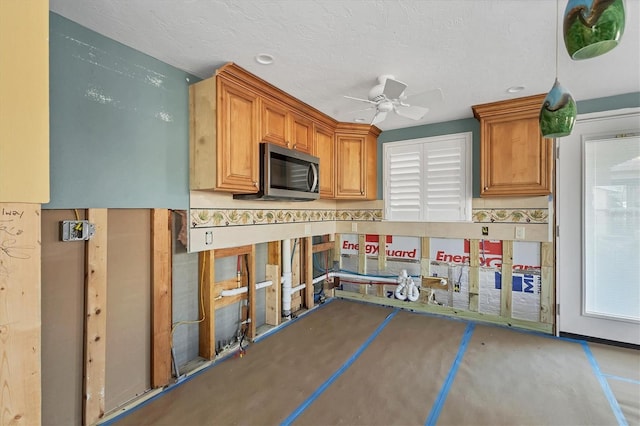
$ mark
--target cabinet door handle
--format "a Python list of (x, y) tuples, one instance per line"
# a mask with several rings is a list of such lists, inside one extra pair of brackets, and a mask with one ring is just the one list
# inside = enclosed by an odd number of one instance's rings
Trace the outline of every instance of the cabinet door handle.
[(290, 146), (290, 142), (288, 140), (286, 143), (287, 148), (291, 147)]
[(297, 144), (296, 142), (293, 146), (293, 149), (296, 149), (297, 145)]
[(361, 195), (364, 195), (364, 190), (361, 190)]
[(257, 188), (258, 188), (258, 182), (257, 181), (253, 181), (253, 185)]
[(484, 189), (485, 191), (488, 190), (488, 186), (485, 186)]

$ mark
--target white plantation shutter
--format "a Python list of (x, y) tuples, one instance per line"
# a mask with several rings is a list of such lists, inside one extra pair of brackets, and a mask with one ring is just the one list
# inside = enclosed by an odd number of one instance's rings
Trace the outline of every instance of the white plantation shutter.
[(398, 146), (387, 151), (386, 156), (387, 170), (385, 194), (385, 199), (387, 203), (387, 216), (392, 216), (393, 220), (408, 221), (421, 221), (422, 199), (422, 183), (423, 179), (422, 162), (422, 149), (420, 145), (410, 145), (408, 146)]
[(385, 219), (396, 221), (428, 221), (432, 222), (455, 221), (471, 221), (471, 132), (444, 136), (389, 143), (383, 145), (385, 162), (384, 167), (384, 185)]
[(426, 147), (424, 164), (425, 170), (424, 182), (425, 196), (425, 221), (441, 221), (464, 220), (466, 212), (466, 187), (465, 176), (467, 172), (464, 154), (464, 140), (455, 139), (444, 141), (432, 142)]

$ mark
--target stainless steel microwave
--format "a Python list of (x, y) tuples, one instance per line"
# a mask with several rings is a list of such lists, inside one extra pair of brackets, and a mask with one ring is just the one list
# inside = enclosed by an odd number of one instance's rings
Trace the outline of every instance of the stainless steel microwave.
[(307, 201), (319, 199), (319, 159), (314, 156), (270, 143), (262, 142), (260, 146), (260, 170), (259, 191), (254, 194), (234, 194), (234, 199), (299, 201)]

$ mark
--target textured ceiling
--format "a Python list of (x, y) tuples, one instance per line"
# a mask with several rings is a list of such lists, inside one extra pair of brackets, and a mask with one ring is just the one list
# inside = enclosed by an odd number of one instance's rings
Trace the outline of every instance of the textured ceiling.
[[(377, 127), (386, 130), (472, 117), (471, 105), (548, 92), (555, 79), (556, 18), (562, 30), (561, 16), (567, 1), (543, 0), (255, 0), (50, 0), (50, 10), (97, 32), (183, 70), (203, 78), (212, 75), (215, 69), (226, 62), (233, 62), (339, 121), (371, 120), (374, 111), (350, 112), (369, 105), (346, 99), (342, 95), (365, 98), (379, 75), (390, 74), (407, 84), (406, 95), (418, 94), (435, 88), (441, 88), (445, 99), (431, 107), (431, 111), (419, 122), (391, 114)], [(560, 33), (558, 71), (561, 83), (570, 90), (576, 101), (640, 91), (640, 0), (626, 0), (626, 29), (620, 45), (606, 55), (582, 61), (572, 61), (566, 53)], [(255, 56), (261, 53), (271, 54), (276, 62), (267, 66), (256, 63)], [(526, 86), (521, 93), (508, 94), (507, 87)]]

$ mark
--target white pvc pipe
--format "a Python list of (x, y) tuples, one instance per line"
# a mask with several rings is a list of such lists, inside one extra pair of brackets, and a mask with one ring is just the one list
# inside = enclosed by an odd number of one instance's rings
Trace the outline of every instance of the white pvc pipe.
[(234, 288), (236, 289), (223, 290), (221, 291), (220, 296), (224, 297), (228, 297), (248, 292), (248, 288), (249, 287), (245, 286), (244, 287)]
[(293, 293), (302, 290), (306, 288), (306, 284), (303, 283), (291, 289), (292, 294)]
[(291, 314), (291, 280), (292, 276), (291, 269), (291, 243), (290, 239), (282, 240), (282, 269), (283, 273), (282, 286), (282, 315), (288, 318)]
[[(233, 289), (223, 290), (220, 292), (220, 296), (223, 297), (227, 297), (234, 296), (239, 294), (246, 293), (248, 290), (248, 286), (243, 286), (245, 287), (241, 287)], [(265, 282), (256, 283), (256, 289), (260, 289), (272, 285), (272, 281), (263, 281)]]
[(273, 284), (272, 281), (263, 281), (265, 282), (256, 283), (256, 290), (270, 286)]

